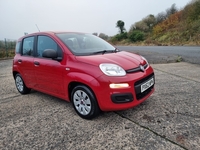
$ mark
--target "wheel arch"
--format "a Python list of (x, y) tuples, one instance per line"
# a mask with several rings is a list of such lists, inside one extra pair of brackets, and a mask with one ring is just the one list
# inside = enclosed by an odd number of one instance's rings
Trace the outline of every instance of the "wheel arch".
[(72, 72), (68, 74), (66, 78), (71, 82), (66, 82), (67, 87), (66, 88), (68, 93), (67, 97), (68, 96), (69, 101), (71, 101), (71, 93), (74, 87), (78, 85), (83, 85), (90, 89), (95, 96), (96, 100), (97, 98), (97, 96), (94, 89), (100, 86), (99, 81), (98, 83), (98, 79), (97, 81), (96, 78), (90, 75), (85, 73), (76, 72)]
[(13, 78), (15, 78), (16, 74), (20, 73), (16, 71), (13, 71)]
[[(94, 95), (96, 99), (97, 99), (96, 95), (92, 88), (88, 85), (84, 83), (76, 81), (73, 81), (69, 83), (68, 88), (68, 96), (71, 103), (71, 93), (74, 88), (79, 85), (81, 85), (86, 86), (88, 89), (92, 90), (91, 91)], [(98, 104), (98, 99), (97, 102)]]
[(13, 71), (13, 78), (15, 79), (16, 74), (21, 74), (19, 72), (15, 71)]

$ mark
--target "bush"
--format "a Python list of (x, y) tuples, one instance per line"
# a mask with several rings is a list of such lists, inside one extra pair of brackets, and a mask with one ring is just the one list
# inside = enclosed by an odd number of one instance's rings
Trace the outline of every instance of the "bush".
[(192, 9), (189, 15), (189, 21), (194, 21), (200, 19), (200, 1), (196, 1), (193, 5)]
[(119, 34), (118, 34), (112, 37), (111, 40), (112, 43), (116, 43), (117, 42), (128, 38), (127, 33), (127, 32)]
[(127, 38), (127, 32), (124, 33), (118, 34), (117, 33), (116, 38), (119, 42), (120, 41)]
[(144, 39), (144, 32), (137, 30), (135, 30), (131, 32), (128, 37), (130, 41), (134, 42), (139, 41), (143, 41)]

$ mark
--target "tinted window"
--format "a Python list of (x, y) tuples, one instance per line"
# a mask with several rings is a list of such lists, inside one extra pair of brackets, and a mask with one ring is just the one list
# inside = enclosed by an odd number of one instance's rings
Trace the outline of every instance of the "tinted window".
[(27, 37), (29, 38), (25, 38), (23, 41), (22, 51), (22, 55), (26, 55), (31, 56), (33, 55), (33, 49), (34, 37)]
[(54, 40), (47, 36), (38, 36), (37, 49), (37, 55), (38, 57), (42, 57), (42, 54), (45, 49), (52, 49), (57, 51), (59, 57), (62, 57), (62, 51), (61, 49)]
[(17, 42), (15, 49), (16, 54), (17, 53), (20, 53), (20, 48), (21, 42)]

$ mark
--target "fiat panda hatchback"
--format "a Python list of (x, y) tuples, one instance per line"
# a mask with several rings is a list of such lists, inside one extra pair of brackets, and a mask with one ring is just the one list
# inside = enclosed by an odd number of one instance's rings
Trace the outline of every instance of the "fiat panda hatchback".
[(120, 51), (102, 39), (94, 35), (82, 33), (64, 32), (38, 32), (21, 37), (17, 42), (16, 47), (16, 54), (13, 61), (13, 75), (17, 90), (22, 94), (27, 94), (33, 89), (62, 99), (71, 102), (75, 110), (80, 117), (87, 119), (91, 119), (97, 116), (102, 111), (113, 111), (131, 108), (145, 101), (154, 91), (154, 85), (155, 81), (154, 72), (152, 68), (144, 57), (131, 53), (123, 51)]

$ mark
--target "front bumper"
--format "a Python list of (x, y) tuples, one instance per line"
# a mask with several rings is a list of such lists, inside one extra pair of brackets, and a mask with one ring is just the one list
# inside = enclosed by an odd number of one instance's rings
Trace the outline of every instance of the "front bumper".
[[(95, 92), (99, 105), (102, 111), (110, 111), (121, 110), (131, 108), (138, 105), (147, 99), (154, 91), (154, 84), (146, 90), (143, 92), (141, 92), (141, 85), (143, 84), (152, 78), (155, 80), (153, 69), (151, 67), (147, 67), (149, 68), (144, 71), (146, 72), (140, 72), (128, 74), (126, 76), (122, 77), (109, 77), (104, 75), (97, 79), (100, 84), (100, 88), (94, 90), (99, 92)], [(128, 83), (130, 87), (125, 88), (115, 89), (111, 89), (108, 85), (112, 83)]]

